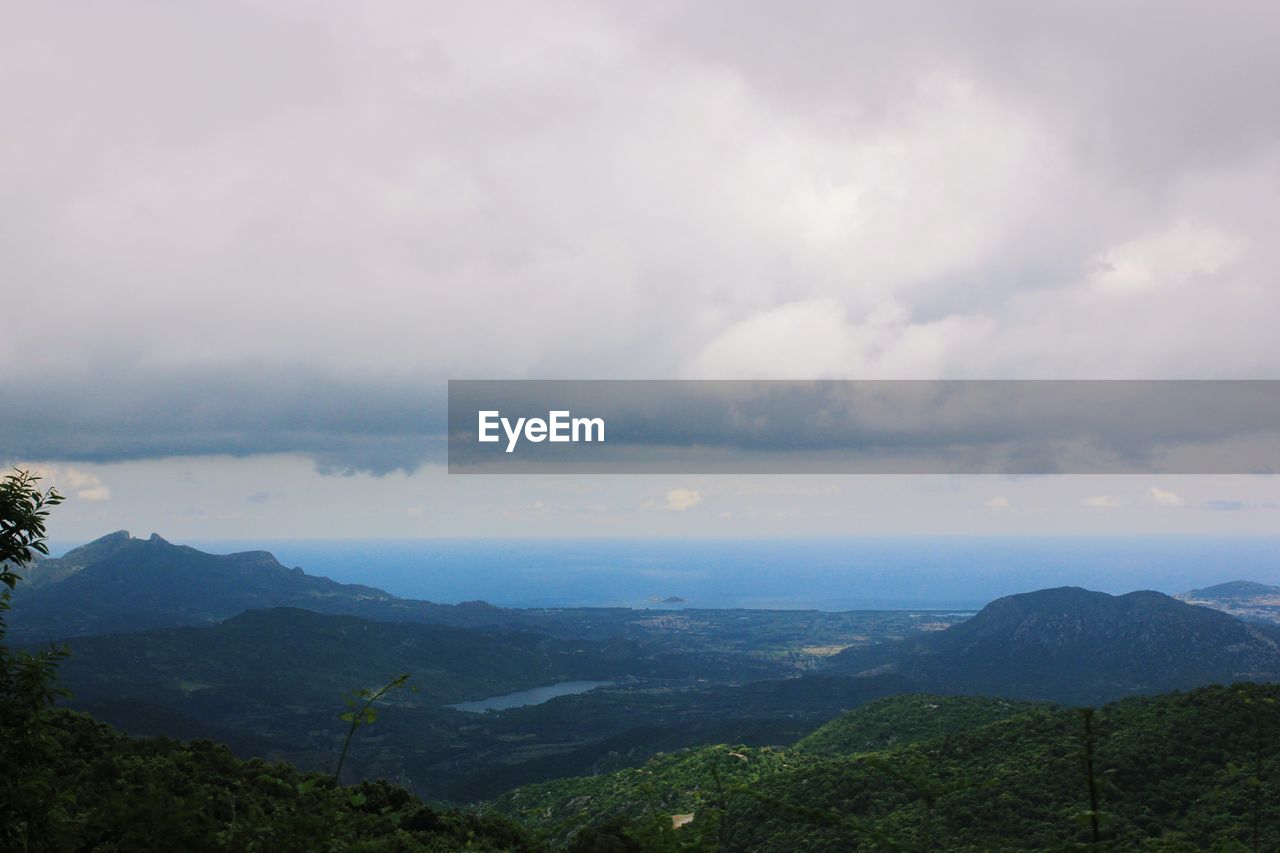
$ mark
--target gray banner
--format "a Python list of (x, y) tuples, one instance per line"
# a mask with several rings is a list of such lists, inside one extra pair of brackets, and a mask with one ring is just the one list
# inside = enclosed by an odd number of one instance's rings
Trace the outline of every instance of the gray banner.
[(916, 474), (1272, 474), (1280, 472), (1280, 380), (1148, 381), (890, 381), (450, 380), (448, 470), (455, 474), (596, 473), (782, 474), (787, 473)]

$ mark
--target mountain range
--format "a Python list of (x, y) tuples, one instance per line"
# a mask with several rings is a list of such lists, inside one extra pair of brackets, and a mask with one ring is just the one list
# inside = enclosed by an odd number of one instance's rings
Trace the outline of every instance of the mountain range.
[[(153, 536), (136, 540), (123, 531), (34, 565), (13, 602), (11, 638), (26, 644), (68, 638), (73, 655), (62, 668), (62, 682), (75, 693), (74, 705), (133, 733), (218, 738), (245, 755), (271, 756), (319, 770), (331, 766), (342, 732), (334, 723), (345, 695), (411, 671), (421, 692), (394, 696), (373, 737), (356, 740), (349, 763), (352, 772), (398, 779), (426, 797), (471, 802), (528, 782), (634, 766), (658, 752), (724, 741), (760, 747), (795, 742), (843, 711), (890, 695), (917, 692), (1087, 704), (1208, 684), (1280, 679), (1280, 629), (1150, 591), (1115, 596), (1066, 586), (993, 600), (976, 615), (920, 612), (674, 611), (603, 608), (516, 610), (476, 602), (454, 605), (402, 599), (373, 587), (340, 583), (284, 566), (264, 551), (215, 556)], [(602, 689), (481, 716), (451, 709), (452, 703), (578, 680), (609, 682)], [(878, 743), (890, 746), (903, 721), (885, 721)], [(1256, 596), (1256, 588), (1235, 585), (1203, 594)]]

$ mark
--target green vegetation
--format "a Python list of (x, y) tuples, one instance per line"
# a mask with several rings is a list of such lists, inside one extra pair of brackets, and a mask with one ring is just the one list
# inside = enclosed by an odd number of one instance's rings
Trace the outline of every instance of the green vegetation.
[(53, 779), (39, 813), (39, 831), (28, 832), (25, 848), (11, 836), (5, 849), (127, 851), (383, 851), (522, 850), (538, 849), (525, 831), (504, 819), (428, 807), (400, 787), (384, 782), (364, 782), (338, 789), (326, 773), (303, 774), (288, 765), (236, 759), (226, 748), (207, 741), (178, 742), (161, 739), (132, 739), (80, 713), (48, 711), (45, 727), (50, 744), (42, 765)]
[(821, 755), (841, 755), (877, 751), (969, 730), (1031, 710), (1035, 704), (974, 697), (946, 697), (923, 694), (907, 696), (896, 696), (871, 702), (830, 722), (796, 744), (796, 751)]
[[(793, 750), (766, 750), (719, 746), (655, 759), (643, 767), (597, 778), (560, 780), (513, 791), (493, 804), (555, 844), (571, 847), (581, 839), (607, 837), (653, 850), (674, 844), (691, 849), (834, 851), (869, 849), (1055, 849), (1090, 844), (1096, 817), (1100, 845), (1109, 849), (1222, 850), (1280, 850), (1280, 686), (1238, 685), (1119, 702), (1098, 710), (1086, 721), (1078, 711), (1045, 705), (1019, 709), (998, 700), (904, 696), (871, 704), (830, 723)], [(866, 753), (857, 744), (877, 741), (883, 719), (920, 720), (929, 705), (936, 705), (943, 734), (928, 736), (926, 726), (907, 724), (903, 742)], [(672, 815), (693, 813), (693, 821), (672, 832)], [(842, 743), (854, 746), (846, 755), (834, 752)]]
[(353, 737), (361, 727), (371, 725), (376, 721), (378, 714), (375, 704), (392, 691), (407, 687), (412, 674), (406, 673), (398, 676), (376, 690), (361, 688), (354, 692), (353, 696), (347, 699), (348, 711), (342, 714), (340, 719), (349, 724), (334, 774), (334, 784), (341, 784), (343, 765), (349, 751)]

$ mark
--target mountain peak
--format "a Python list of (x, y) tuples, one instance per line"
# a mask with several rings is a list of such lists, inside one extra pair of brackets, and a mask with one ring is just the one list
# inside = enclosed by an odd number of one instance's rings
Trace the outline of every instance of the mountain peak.
[(129, 543), (135, 541), (128, 530), (123, 529), (102, 536), (69, 551), (59, 559), (69, 564), (84, 565), (102, 558), (118, 551)]

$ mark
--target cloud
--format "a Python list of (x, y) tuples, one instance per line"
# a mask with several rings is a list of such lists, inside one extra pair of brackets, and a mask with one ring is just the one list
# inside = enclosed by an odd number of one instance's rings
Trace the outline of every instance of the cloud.
[(698, 491), (690, 489), (675, 489), (666, 492), (663, 508), (670, 511), (681, 512), (697, 506), (703, 501), (702, 496)]
[(111, 499), (111, 490), (97, 475), (72, 466), (56, 465), (43, 466), (19, 461), (11, 465), (16, 468), (29, 471), (41, 478), (40, 488), (55, 488), (64, 495), (90, 503), (101, 503)]
[(109, 500), (111, 496), (110, 489), (94, 474), (72, 467), (67, 467), (59, 470), (55, 480), (65, 482), (78, 499), (93, 503), (103, 502)]
[(507, 509), (503, 513), (503, 517), (509, 521), (526, 521), (543, 519), (552, 514), (553, 508), (542, 500), (535, 500), (516, 508)]
[(1147, 491), (1144, 499), (1151, 503), (1164, 506), (1181, 506), (1183, 502), (1182, 498), (1175, 492), (1152, 486)]
[(0, 176), (0, 256), (20, 298), (8, 308), (21, 320), (0, 340), (1, 394), (22, 402), (0, 414), (1, 456), (100, 461), (198, 454), (309, 453), (326, 472), (411, 470), (440, 451), (429, 439), (443, 414), (443, 380), (456, 376), (709, 377), (1269, 377), (1280, 354), (1272, 318), (1280, 314), (1280, 202), (1280, 118), (1269, 83), (1280, 74), (1276, 4), (1164, 5), (1000, 4), (984, 15), (941, 0), (910, 5), (817, 3), (801, 16), (773, 4), (685, 4), (345, 4), (159, 4), (128, 1), (80, 10), (72, 24), (51, 4), (23, 4), (0, 32), (0, 106), (9, 119)]
[(1105, 509), (1119, 507), (1122, 503), (1118, 498), (1108, 495), (1100, 495), (1086, 498), (1082, 501), (1082, 505), (1087, 507)]
[[(249, 456), (273, 453), (300, 453), (310, 456), (322, 473), (347, 475), (360, 471), (382, 474), (397, 470), (413, 471), (429, 460), (444, 461), (444, 401), (438, 396), (440, 383), (335, 376), (322, 369), (236, 362), (178, 370), (110, 362), (28, 398), (27, 404), (0, 411), (0, 431), (5, 437), (0, 456), (100, 463), (181, 456)], [(0, 378), (0, 393), (21, 393), (17, 380)]]
[(1250, 510), (1268, 510), (1280, 508), (1280, 503), (1269, 501), (1244, 501), (1233, 499), (1214, 499), (1206, 502), (1203, 508), (1216, 512), (1238, 512)]
[(906, 309), (896, 304), (881, 305), (858, 322), (850, 322), (844, 305), (831, 299), (788, 303), (753, 315), (720, 333), (695, 357), (686, 373), (695, 378), (793, 379), (798, 378), (840, 378), (872, 375), (890, 378), (916, 378), (940, 375), (945, 354), (962, 341), (982, 340), (992, 329), (990, 320), (957, 316), (931, 322), (912, 322)]
[(1011, 503), (1007, 498), (998, 496), (989, 499), (985, 501), (984, 506), (991, 509), (1001, 510), (1011, 508)]

